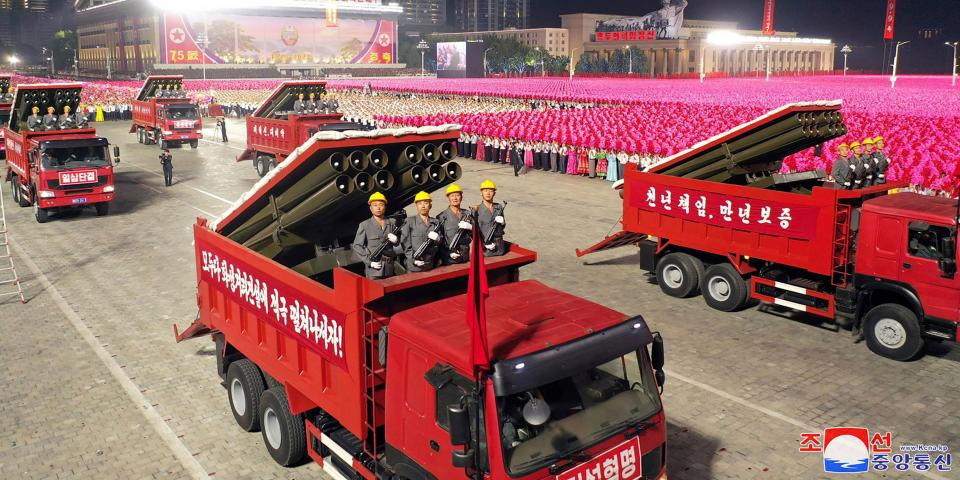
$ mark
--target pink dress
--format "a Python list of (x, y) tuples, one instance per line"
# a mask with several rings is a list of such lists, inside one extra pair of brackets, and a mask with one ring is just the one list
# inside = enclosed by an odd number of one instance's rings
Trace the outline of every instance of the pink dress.
[(524, 152), (524, 163), (527, 168), (532, 168), (534, 164), (533, 163), (533, 154), (532, 150), (528, 147), (527, 147)]
[(477, 140), (476, 147), (477, 151), (475, 156), (478, 161), (485, 161), (485, 145), (483, 140)]
[(570, 149), (568, 153), (567, 166), (566, 173), (570, 175), (578, 175), (577, 153), (577, 149)]

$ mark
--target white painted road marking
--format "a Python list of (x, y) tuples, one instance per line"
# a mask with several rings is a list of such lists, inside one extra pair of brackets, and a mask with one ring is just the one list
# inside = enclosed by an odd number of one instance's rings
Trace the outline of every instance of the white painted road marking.
[[(232, 206), (234, 202), (214, 194), (198, 188), (185, 184), (181, 185), (203, 194)], [(156, 172), (152, 170), (133, 164), (128, 163), (128, 165), (146, 172), (153, 174), (153, 175), (163, 177), (162, 173)], [(176, 175), (173, 179), (177, 179)]]

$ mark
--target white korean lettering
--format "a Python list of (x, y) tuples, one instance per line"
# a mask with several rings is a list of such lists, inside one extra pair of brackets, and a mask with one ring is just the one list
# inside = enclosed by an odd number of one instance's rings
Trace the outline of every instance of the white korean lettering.
[(660, 201), (663, 209), (667, 211), (673, 210), (671, 205), (672, 199), (672, 192), (668, 189), (665, 193), (660, 196)]
[(707, 206), (707, 198), (704, 196), (700, 196), (698, 200), (696, 201), (695, 206), (697, 209), (697, 216), (704, 218), (707, 216), (706, 210)]
[(633, 478), (637, 471), (636, 464), (636, 453), (635, 449), (631, 444), (631, 447), (621, 452), (620, 453), (621, 475), (625, 478)]
[(751, 207), (751, 203), (744, 203), (744, 207), (738, 208), (738, 214), (743, 224), (750, 224)]
[(732, 221), (733, 209), (731, 200), (727, 200), (720, 206), (720, 212), (724, 221), (728, 222)]
[(598, 463), (597, 465), (591, 466), (586, 472), (586, 480), (603, 480), (601, 473), (601, 467)]
[(646, 202), (649, 207), (656, 207), (656, 200), (657, 196), (655, 187), (651, 186), (648, 190), (646, 196)]
[(614, 456), (604, 459), (603, 464), (603, 480), (620, 480), (620, 470), (617, 457), (615, 454)]
[(685, 212), (683, 213), (690, 214), (690, 194), (684, 193), (679, 197), (678, 202), (678, 207)]
[(770, 219), (772, 207), (766, 206), (761, 208), (760, 217), (762, 218), (756, 223), (761, 224), (772, 224), (772, 221)]
[(791, 208), (782, 208), (780, 216), (778, 218), (781, 229), (788, 229), (792, 220), (791, 212)]

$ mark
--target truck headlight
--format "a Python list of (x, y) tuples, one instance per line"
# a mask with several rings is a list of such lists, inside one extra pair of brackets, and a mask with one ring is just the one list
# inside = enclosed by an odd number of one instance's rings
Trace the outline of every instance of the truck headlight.
[(38, 196), (41, 198), (54, 198), (55, 196), (55, 192), (51, 191), (42, 190), (38, 191)]
[(115, 191), (115, 187), (112, 185), (108, 185), (103, 188), (103, 193), (111, 193)]
[(195, 133), (198, 134), (202, 134), (202, 130), (198, 129)]
[(161, 134), (166, 135), (172, 135), (173, 132), (172, 131), (168, 131), (165, 130), (161, 132), (163, 133)]

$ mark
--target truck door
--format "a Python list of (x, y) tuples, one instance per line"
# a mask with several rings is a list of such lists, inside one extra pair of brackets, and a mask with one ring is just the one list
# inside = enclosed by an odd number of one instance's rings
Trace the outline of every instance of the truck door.
[(960, 321), (960, 275), (955, 274), (950, 277), (945, 276), (940, 267), (940, 260), (944, 258), (941, 252), (942, 239), (951, 237), (952, 231), (947, 226), (929, 224), (925, 222), (910, 222), (909, 225), (901, 269), (901, 281), (912, 285), (920, 297), (925, 315), (951, 321)]

